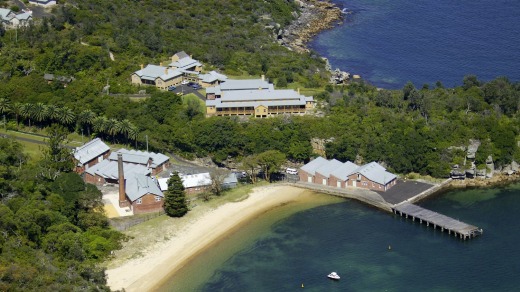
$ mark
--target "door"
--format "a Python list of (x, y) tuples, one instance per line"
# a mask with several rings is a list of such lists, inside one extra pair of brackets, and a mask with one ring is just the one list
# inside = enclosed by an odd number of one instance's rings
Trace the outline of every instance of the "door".
[(312, 178), (310, 175), (308, 178), (308, 182), (311, 183), (312, 183)]
[(323, 178), (322, 183), (323, 185), (327, 185), (327, 179), (325, 178)]
[(352, 183), (353, 183), (353, 187), (354, 187), (358, 186), (355, 184), (357, 183), (356, 180), (353, 180)]
[(341, 181), (337, 181), (337, 187), (340, 188), (341, 188)]

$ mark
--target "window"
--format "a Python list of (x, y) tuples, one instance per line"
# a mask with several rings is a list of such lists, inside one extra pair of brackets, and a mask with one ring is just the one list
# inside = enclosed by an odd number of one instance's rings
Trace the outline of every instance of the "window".
[(142, 198), (140, 198), (136, 200), (136, 204), (142, 204)]
[(161, 201), (161, 197), (159, 196), (155, 196), (155, 201), (157, 202)]
[(264, 113), (268, 111), (266, 110), (265, 108), (263, 111)]

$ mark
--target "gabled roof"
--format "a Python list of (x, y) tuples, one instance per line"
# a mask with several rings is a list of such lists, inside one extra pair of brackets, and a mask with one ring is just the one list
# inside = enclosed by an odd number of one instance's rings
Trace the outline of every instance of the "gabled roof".
[(168, 187), (168, 182), (169, 178), (159, 178), (158, 181), (159, 187), (161, 191), (167, 191)]
[[(106, 179), (118, 179), (118, 165), (117, 161), (111, 160), (104, 160), (99, 163), (89, 168), (85, 172), (93, 175), (97, 175)], [(145, 175), (149, 175), (152, 171), (144, 165), (123, 162), (123, 169), (124, 177), (129, 177), (135, 173)]]
[(182, 75), (183, 73), (178, 70), (170, 69), (167, 67), (149, 64), (146, 67), (133, 73), (137, 75), (141, 78), (147, 80), (153, 81), (159, 78), (166, 81)]
[(333, 160), (328, 161), (318, 168), (317, 168), (315, 172), (320, 174), (324, 176), (325, 177), (329, 177), (331, 173), (335, 170), (339, 168), (343, 165), (343, 163), (335, 159), (331, 159)]
[(257, 90), (261, 88), (262, 89), (274, 89), (274, 86), (268, 82), (264, 80), (260, 79), (245, 79), (241, 80), (228, 80), (220, 85), (220, 87), (221, 91), (238, 90)]
[(354, 173), (358, 173), (364, 176), (370, 180), (380, 184), (385, 185), (396, 178), (397, 176), (394, 174), (387, 172), (386, 169), (376, 162), (372, 162), (362, 166), (357, 169)]
[(259, 106), (271, 107), (276, 106), (305, 106), (307, 101), (314, 99), (311, 97), (306, 97), (297, 93), (296, 91), (290, 89), (286, 90), (276, 90), (249, 90), (227, 91), (221, 93), (221, 98), (217, 98), (213, 100), (206, 100), (206, 106), (215, 106), (216, 108), (239, 107), (253, 107), (255, 108)]
[(123, 162), (133, 163), (136, 164), (147, 165), (149, 160), (152, 160), (150, 167), (154, 168), (168, 161), (169, 157), (163, 154), (159, 153), (149, 152), (143, 151), (129, 150), (122, 148), (117, 151), (110, 154), (109, 159), (112, 160), (117, 161), (117, 153), (123, 154)]
[(181, 174), (179, 175), (183, 183), (184, 188), (202, 187), (211, 185), (212, 181), (209, 173), (197, 173), (199, 174), (195, 174), (185, 175)]
[(134, 174), (125, 179), (125, 191), (128, 198), (133, 202), (147, 194), (150, 194), (162, 197), (165, 197), (160, 189), (157, 181), (151, 177), (140, 174)]
[(212, 83), (216, 81), (223, 81), (227, 80), (227, 76), (219, 73), (215, 71), (211, 71), (206, 74), (203, 74), (199, 76), (199, 79), (203, 82), (208, 83)]
[(223, 180), (222, 184), (224, 185), (237, 184), (238, 182), (238, 180), (236, 174), (232, 172)]
[(177, 53), (173, 55), (176, 56), (179, 58), (177, 59), (181, 59), (189, 57), (189, 55), (184, 51), (179, 51), (181, 52), (177, 52)]
[(312, 175), (315, 175), (316, 170), (327, 163), (328, 163), (328, 160), (320, 156), (321, 157), (318, 157), (301, 167), (300, 169)]
[(215, 87), (210, 87), (206, 88), (206, 94), (210, 94), (221, 95), (221, 91), (220, 86), (213, 86)]
[(11, 20), (15, 15), (13, 11), (9, 9), (1, 8), (0, 9), (0, 19), (7, 20)]
[(27, 12), (19, 14), (18, 13), (15, 17), (20, 20), (28, 20), (32, 18), (32, 14)]
[(73, 154), (75, 159), (78, 160), (82, 165), (96, 158), (109, 151), (110, 147), (105, 144), (100, 138), (96, 138), (75, 149)]
[(340, 167), (336, 169), (332, 172), (330, 174), (339, 179), (346, 181), (349, 175), (351, 174), (359, 168), (359, 166), (349, 161), (347, 161)]
[(175, 67), (181, 69), (187, 69), (192, 68), (197, 66), (201, 66), (203, 65), (196, 60), (195, 60), (190, 57), (187, 57), (180, 59), (169, 64), (171, 67)]

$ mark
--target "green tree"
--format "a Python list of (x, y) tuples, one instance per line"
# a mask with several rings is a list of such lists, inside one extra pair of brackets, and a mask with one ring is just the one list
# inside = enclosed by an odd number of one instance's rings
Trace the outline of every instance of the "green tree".
[(168, 189), (165, 196), (164, 209), (167, 215), (171, 217), (182, 217), (188, 212), (188, 208), (186, 199), (185, 190), (180, 177), (178, 173), (175, 171), (168, 181)]
[(257, 158), (258, 164), (261, 168), (264, 173), (264, 178), (270, 181), (271, 179), (272, 173), (278, 171), (283, 163), (286, 161), (286, 155), (277, 150), (269, 150), (262, 153), (258, 154)]
[(57, 125), (53, 125), (48, 130), (48, 146), (43, 151), (43, 158), (40, 162), (41, 176), (47, 179), (53, 181), (63, 172), (71, 172), (74, 165), (70, 154), (70, 150), (65, 146), (67, 139), (67, 130), (61, 126)]

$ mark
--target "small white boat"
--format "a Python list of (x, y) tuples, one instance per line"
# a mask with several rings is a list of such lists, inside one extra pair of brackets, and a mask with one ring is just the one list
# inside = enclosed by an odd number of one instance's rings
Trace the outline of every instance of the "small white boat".
[(327, 277), (334, 280), (339, 280), (340, 278), (340, 276), (335, 272), (331, 272)]

